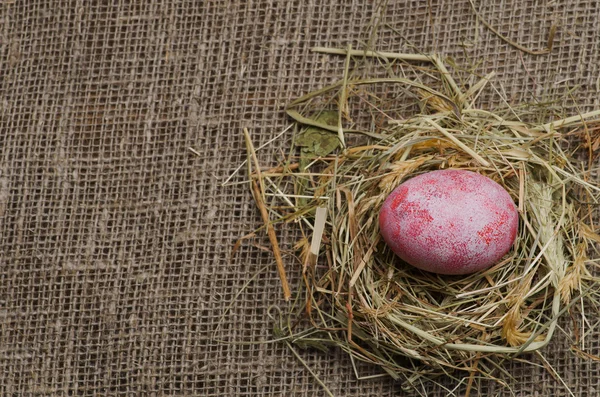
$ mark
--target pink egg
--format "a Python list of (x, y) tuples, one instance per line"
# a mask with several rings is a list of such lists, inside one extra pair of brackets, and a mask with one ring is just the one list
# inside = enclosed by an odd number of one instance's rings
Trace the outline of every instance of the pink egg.
[(379, 224), (381, 233), (388, 246), (403, 260), (420, 269), (441, 274), (458, 275), (472, 273), (489, 267), (500, 260), (510, 249), (516, 237), (519, 217), (515, 204), (506, 190), (493, 180), (473, 172), (455, 169), (447, 169), (425, 173), (408, 180), (396, 188), (386, 199), (379, 214)]

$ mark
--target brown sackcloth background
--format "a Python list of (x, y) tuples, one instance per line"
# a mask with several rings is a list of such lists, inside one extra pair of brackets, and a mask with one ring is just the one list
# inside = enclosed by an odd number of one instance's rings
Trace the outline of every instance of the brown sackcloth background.
[[(498, 72), (494, 83), (512, 104), (562, 98), (574, 87), (573, 98), (558, 103), (572, 112), (599, 108), (600, 46), (600, 3), (595, 0), (510, 0), (477, 2), (476, 7), (484, 18), (512, 39), (529, 48), (544, 48), (552, 24), (558, 26), (551, 55), (531, 56), (507, 45), (477, 21), (468, 1), (299, 1), (277, 0), (188, 1), (178, 0), (97, 1), (3, 0), (0, 9), (0, 395), (74, 395), (321, 396), (325, 393), (296, 357), (282, 344), (240, 344), (271, 339), (273, 323), (267, 315), (270, 304), (284, 305), (273, 257), (259, 247), (269, 245), (263, 236), (244, 244), (232, 261), (228, 258), (235, 240), (255, 229), (261, 222), (246, 185), (220, 186), (245, 158), (242, 128), (247, 126), (257, 147), (265, 143), (291, 123), (282, 110), (290, 99), (340, 78), (344, 59), (310, 53), (312, 45), (361, 48), (369, 40), (377, 49), (395, 51), (437, 51), (464, 65), (478, 64), (479, 73)], [(346, 354), (299, 350), (299, 354), (336, 396), (412, 395), (388, 378), (357, 382)], [(572, 323), (566, 319), (555, 343), (544, 350), (545, 357), (576, 396), (600, 394), (600, 363), (579, 358), (568, 351), (573, 337)], [(507, 381), (516, 396), (563, 396), (569, 392), (537, 358), (538, 368), (515, 362), (504, 367), (516, 379)], [(289, 146), (289, 132), (259, 153), (266, 165)], [(471, 395), (510, 396), (512, 391), (490, 381)], [(443, 397), (456, 385), (444, 380), (420, 392)], [(587, 353), (600, 354), (600, 331), (592, 330), (586, 337)], [(298, 283), (298, 271), (289, 260), (287, 271), (294, 286)], [(380, 373), (378, 367), (360, 366), (362, 376)], [(292, 230), (281, 233), (282, 242), (291, 242)], [(464, 394), (465, 384), (455, 390)]]

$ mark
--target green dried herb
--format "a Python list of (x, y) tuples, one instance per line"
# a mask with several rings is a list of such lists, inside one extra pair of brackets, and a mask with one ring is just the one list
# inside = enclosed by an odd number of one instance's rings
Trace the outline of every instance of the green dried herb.
[[(309, 166), (316, 158), (327, 156), (337, 149), (341, 144), (337, 134), (331, 131), (315, 126), (309, 126), (300, 132), (296, 138), (295, 145), (300, 147), (300, 151), (299, 172), (305, 172)], [(324, 110), (317, 115), (314, 119), (317, 123), (332, 126), (337, 125), (338, 119), (338, 111)], [(296, 189), (298, 195), (305, 195), (310, 180), (306, 178), (299, 178)], [(302, 197), (298, 197), (297, 205), (305, 205), (308, 199)]]

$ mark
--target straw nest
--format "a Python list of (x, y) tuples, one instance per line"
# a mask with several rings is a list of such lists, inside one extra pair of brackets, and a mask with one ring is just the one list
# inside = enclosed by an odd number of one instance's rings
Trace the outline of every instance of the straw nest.
[[(298, 98), (288, 106), (288, 114), (296, 121), (295, 145), (290, 155), (275, 168), (259, 168), (250, 140), (248, 144), (252, 192), (258, 204), (275, 250), (286, 295), (295, 297), (289, 311), (280, 318), (275, 334), (291, 346), (326, 348), (333, 345), (345, 350), (353, 359), (381, 366), (387, 374), (411, 383), (464, 369), (479, 377), (496, 378), (502, 369), (497, 360), (536, 351), (548, 344), (556, 332), (558, 319), (595, 281), (588, 270), (590, 250), (599, 239), (592, 229), (593, 206), (598, 203), (599, 191), (584, 164), (593, 160), (593, 140), (599, 129), (590, 121), (600, 114), (593, 112), (541, 123), (522, 121), (533, 114), (507, 106), (490, 111), (475, 107), (479, 94), (488, 87), (492, 74), (475, 81), (468, 90), (460, 87), (437, 56), (380, 53), (346, 50), (317, 50), (346, 56), (345, 73), (337, 83)], [(498, 263), (484, 271), (466, 276), (442, 276), (417, 270), (396, 257), (380, 238), (377, 216), (386, 196), (403, 181), (424, 172), (447, 168), (466, 169), (487, 176), (502, 185), (516, 202), (520, 216), (519, 234), (512, 250)], [(288, 269), (302, 269), (302, 282), (296, 294), (292, 294), (287, 285), (274, 227), (279, 222), (291, 222), (301, 229), (302, 237), (295, 246), (299, 265), (287, 264)], [(352, 74), (352, 58), (376, 57), (383, 64), (411, 70), (412, 77), (359, 78)], [(396, 85), (402, 86), (403, 101), (413, 99), (412, 114), (396, 118), (392, 106), (376, 93)], [(368, 110), (367, 122), (361, 124), (352, 104), (362, 103)], [(586, 137), (574, 148), (568, 136)], [(585, 161), (574, 161), (576, 151)]]

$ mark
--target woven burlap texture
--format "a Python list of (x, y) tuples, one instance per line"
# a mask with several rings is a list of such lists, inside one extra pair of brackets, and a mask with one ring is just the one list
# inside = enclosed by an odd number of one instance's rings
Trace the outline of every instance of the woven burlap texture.
[[(246, 157), (242, 129), (247, 126), (256, 146), (261, 146), (291, 123), (282, 110), (290, 99), (334, 81), (343, 71), (343, 59), (312, 53), (312, 45), (363, 48), (367, 44), (382, 50), (438, 52), (464, 65), (476, 64), (480, 73), (497, 72), (495, 82), (510, 103), (561, 98), (574, 87), (573, 100), (557, 104), (582, 111), (599, 107), (600, 47), (600, 4), (596, 1), (487, 1), (474, 4), (480, 15), (513, 40), (531, 48), (544, 48), (551, 26), (557, 26), (552, 53), (540, 56), (527, 55), (504, 42), (477, 20), (469, 1), (337, 1), (241, 0), (96, 2), (92, 1), (6, 0), (0, 3), (0, 395), (78, 395), (319, 396), (325, 393), (301, 362), (281, 343), (264, 343), (273, 337), (269, 306), (284, 304), (276, 268), (263, 236), (247, 241), (231, 260), (230, 255), (235, 240), (259, 227), (261, 220), (246, 185), (220, 186)], [(349, 359), (342, 352), (299, 351), (301, 357), (336, 396), (411, 395), (389, 378), (357, 381)], [(570, 353), (570, 322), (564, 322), (567, 335), (561, 335), (543, 353), (575, 395), (597, 395), (600, 365)], [(507, 380), (516, 396), (568, 395), (567, 389), (547, 368), (514, 362), (504, 366), (515, 380)], [(265, 165), (279, 157), (289, 144), (289, 132), (258, 153)], [(473, 394), (511, 396), (511, 389), (485, 381)], [(443, 380), (421, 393), (442, 397), (453, 385)], [(598, 330), (586, 335), (588, 353), (599, 354)], [(287, 271), (293, 286), (298, 284), (298, 270), (287, 261)], [(293, 230), (278, 230), (284, 245), (292, 242)], [(379, 374), (379, 368), (360, 366), (361, 375)]]

